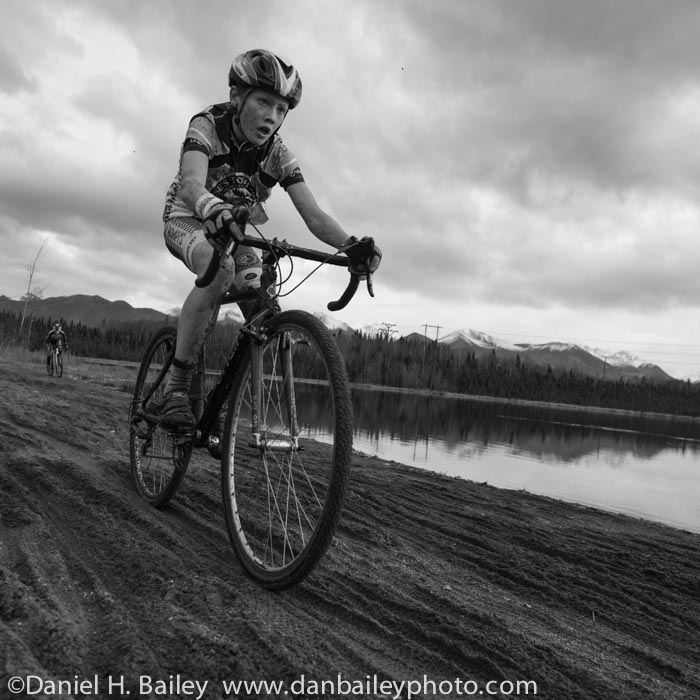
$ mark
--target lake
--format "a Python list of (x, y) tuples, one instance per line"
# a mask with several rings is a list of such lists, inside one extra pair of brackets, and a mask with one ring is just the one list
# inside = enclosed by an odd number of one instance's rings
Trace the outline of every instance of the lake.
[[(652, 520), (700, 533), (700, 420), (646, 414), (601, 412), (572, 407), (541, 406), (479, 400), (353, 389), (355, 420), (354, 449), (394, 461), (508, 489), (517, 489)], [(324, 420), (319, 416), (319, 431)]]

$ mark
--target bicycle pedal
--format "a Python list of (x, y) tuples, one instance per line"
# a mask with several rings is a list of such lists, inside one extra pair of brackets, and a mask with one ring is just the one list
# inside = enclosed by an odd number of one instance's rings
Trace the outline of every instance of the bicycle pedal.
[(217, 460), (221, 460), (222, 454), (222, 446), (220, 441), (217, 439), (212, 441), (207, 445), (207, 449), (210, 455)]

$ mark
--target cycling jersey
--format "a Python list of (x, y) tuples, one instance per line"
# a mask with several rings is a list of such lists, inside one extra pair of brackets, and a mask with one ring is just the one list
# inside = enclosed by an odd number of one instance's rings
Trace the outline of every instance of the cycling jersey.
[(205, 186), (208, 191), (230, 204), (252, 207), (268, 198), (274, 185), (279, 184), (285, 189), (291, 185), (304, 180), (295, 156), (285, 145), (277, 133), (262, 145), (238, 144), (232, 129), (231, 103), (222, 103), (207, 107), (204, 111), (194, 116), (190, 122), (180, 154), (180, 166), (177, 174), (167, 193), (163, 217), (164, 222), (174, 218), (196, 217), (195, 213), (181, 198), (181, 173), (182, 157), (185, 152), (196, 151), (204, 153), (210, 160)]
[(64, 331), (62, 330), (57, 331), (52, 329), (47, 336), (46, 341), (47, 344), (50, 344), (54, 347), (58, 345), (67, 345), (67, 341), (66, 336)]

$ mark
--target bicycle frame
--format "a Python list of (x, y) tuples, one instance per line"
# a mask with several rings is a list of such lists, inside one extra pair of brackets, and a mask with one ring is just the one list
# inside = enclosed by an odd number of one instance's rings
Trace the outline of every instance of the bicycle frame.
[[(244, 325), (238, 337), (236, 346), (221, 374), (219, 381), (208, 397), (204, 399), (204, 363), (200, 366), (199, 378), (200, 404), (194, 408), (197, 420), (194, 445), (198, 447), (211, 447), (213, 440), (212, 432), (235, 379), (242, 356), (250, 345), (252, 355), (251, 362), (252, 383), (256, 389), (252, 397), (252, 408), (251, 445), (259, 448), (264, 447), (260, 422), (260, 406), (262, 399), (261, 352), (264, 330), (257, 323)], [(325, 254), (318, 251), (302, 248), (277, 239), (266, 241), (246, 235), (241, 244), (263, 250), (263, 264), (271, 273), (270, 284), (276, 281), (274, 266), (281, 258), (288, 256), (344, 267), (349, 266), (346, 255)], [(293, 430), (294, 443), (289, 447), (295, 447), (299, 431), (296, 419), (296, 403), (294, 394), (291, 390), (293, 379), (289, 339), (280, 341), (280, 355), (283, 377), (283, 384), (287, 405), (288, 416)], [(229, 290), (222, 299), (221, 305), (266, 298), (266, 290), (251, 289), (239, 292)], [(359, 282), (358, 277), (352, 277), (347, 289), (339, 301), (329, 303), (328, 307), (333, 309), (342, 308), (350, 299), (357, 289)], [(368, 289), (372, 295), (371, 278), (367, 278)]]
[[(250, 341), (247, 334), (239, 334), (235, 348), (221, 374), (217, 383), (208, 397), (204, 397), (205, 368), (204, 357), (201, 362), (197, 377), (200, 400), (195, 404), (195, 415), (197, 422), (195, 429), (195, 447), (207, 447), (211, 445), (212, 431), (217, 422), (220, 413), (231, 389), (234, 380), (237, 374), (240, 361)], [(250, 295), (244, 295), (243, 298), (250, 298)]]
[[(197, 378), (200, 401), (199, 405), (195, 405), (195, 416), (197, 420), (194, 443), (195, 447), (210, 447), (214, 441), (213, 432), (224, 404), (229, 394), (234, 380), (237, 375), (243, 354), (250, 348), (251, 356), (251, 383), (255, 390), (251, 397), (251, 447), (262, 448), (266, 447), (263, 435), (264, 431), (261, 421), (262, 388), (263, 384), (262, 369), (262, 353), (264, 334), (264, 329), (253, 325), (243, 328), (237, 340), (236, 346), (217, 383), (207, 398), (204, 397), (205, 364), (201, 363)], [(283, 335), (279, 341), (279, 353), (282, 372), (282, 384), (290, 426), (292, 427), (292, 441), (288, 447), (296, 447), (299, 430), (296, 417), (296, 401), (293, 389), (293, 376), (291, 355), (292, 347), (289, 337)], [(282, 447), (276, 443), (277, 448)]]

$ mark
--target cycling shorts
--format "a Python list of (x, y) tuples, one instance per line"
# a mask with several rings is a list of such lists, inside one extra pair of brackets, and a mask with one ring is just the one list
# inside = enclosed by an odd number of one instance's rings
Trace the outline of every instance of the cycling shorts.
[(194, 250), (200, 243), (204, 242), (208, 243), (200, 222), (199, 220), (193, 217), (175, 218), (167, 220), (164, 227), (164, 236), (166, 245), (169, 251), (177, 258), (183, 262), (193, 272), (195, 272), (192, 257)]
[[(190, 271), (195, 272), (192, 256), (199, 243), (205, 242), (209, 245), (199, 220), (193, 217), (177, 217), (165, 221), (164, 236), (167, 248), (175, 257), (184, 262)], [(247, 246), (239, 246), (235, 252), (234, 261), (236, 273), (235, 286), (240, 289), (259, 287), (262, 268), (262, 263), (255, 250)]]

